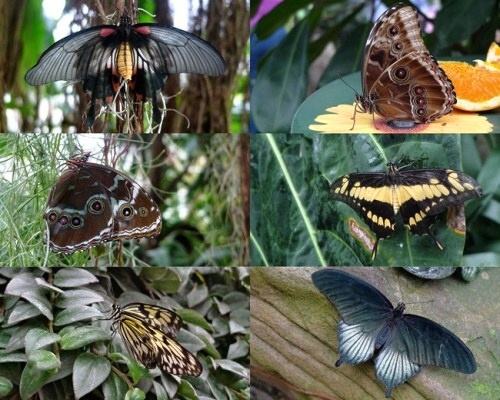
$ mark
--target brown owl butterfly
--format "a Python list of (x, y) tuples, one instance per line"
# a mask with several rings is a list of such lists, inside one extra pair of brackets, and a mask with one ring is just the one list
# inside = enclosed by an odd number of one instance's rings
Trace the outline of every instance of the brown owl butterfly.
[(368, 38), (364, 53), (362, 76), (363, 94), (356, 96), (355, 112), (377, 113), (394, 126), (408, 128), (417, 123), (428, 123), (450, 112), (457, 100), (452, 83), (428, 51), (421, 37), (417, 12), (413, 7), (400, 4), (388, 9), (377, 21), (373, 27)]
[(89, 155), (70, 159), (67, 164), (68, 168), (58, 179), (50, 194), (44, 217), (47, 222), (49, 231), (49, 245), (52, 251), (68, 253), (89, 248), (111, 240), (130, 239), (158, 235), (161, 228), (161, 217), (159, 208), (152, 199), (140, 185), (122, 173), (113, 168), (98, 164), (87, 162)]

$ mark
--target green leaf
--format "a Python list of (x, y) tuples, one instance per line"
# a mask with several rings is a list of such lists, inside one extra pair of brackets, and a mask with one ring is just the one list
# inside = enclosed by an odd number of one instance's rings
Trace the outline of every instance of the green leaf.
[(178, 389), (178, 391), (177, 395), (185, 398), (191, 400), (198, 400), (198, 396), (195, 389), (194, 388), (187, 380), (183, 379), (182, 379)]
[(289, 132), (293, 117), (298, 107), (306, 97), (308, 77), (308, 61), (307, 56), (309, 36), (308, 20), (304, 18), (271, 53), (257, 72), (257, 79), (251, 95), (251, 108), (255, 124), (260, 132)]
[(208, 331), (213, 332), (213, 327), (200, 313), (193, 309), (177, 309), (176, 312), (182, 319), (186, 323), (190, 323), (197, 326), (201, 327)]
[(75, 398), (78, 399), (89, 393), (96, 388), (107, 379), (111, 371), (111, 363), (104, 357), (89, 353), (82, 353), (76, 358), (73, 370), (73, 386)]
[(35, 350), (37, 350), (49, 345), (57, 342), (60, 340), (60, 336), (58, 334), (52, 333), (44, 329), (34, 328), (27, 332), (25, 339), (25, 345), (26, 353), (28, 354)]
[[(30, 360), (26, 365), (22, 372), (20, 380), (19, 389), (21, 399), (26, 400), (36, 393), (39, 389), (45, 385), (49, 379), (57, 373), (59, 361), (54, 354), (43, 350), (38, 350), (30, 354)], [(49, 366), (56, 366), (50, 370)]]
[(248, 341), (244, 340), (240, 338), (237, 338), (237, 341), (229, 346), (227, 357), (228, 359), (232, 360), (244, 357), (248, 355), (249, 353), (249, 346)]
[(190, 292), (186, 296), (188, 304), (189, 307), (192, 308), (206, 300), (208, 296), (208, 290), (206, 285), (202, 284), (195, 284)]
[(104, 301), (104, 298), (97, 292), (93, 290), (89, 289), (76, 289), (74, 290), (69, 290), (65, 291), (63, 295), (58, 298), (56, 305), (61, 308), (66, 308), (78, 306), (81, 306)]
[(2, 352), (0, 352), (0, 363), (22, 362), (26, 362), (27, 358), (25, 354), (23, 353), (6, 353)]
[(277, 29), (284, 26), (290, 18), (291, 18), (301, 9), (309, 6), (311, 2), (310, 0), (295, 0), (293, 1), (284, 1), (279, 4), (263, 17), (256, 26), (254, 31), (258, 38), (262, 40), (274, 33)]
[(126, 393), (125, 400), (144, 400), (145, 398), (145, 394), (142, 390), (138, 388), (135, 388), (130, 390)]
[(35, 350), (31, 351), (28, 355), (28, 363), (32, 365), (37, 369), (43, 371), (51, 371), (58, 368), (62, 365), (60, 361), (55, 354), (46, 350), (42, 350), (38, 349), (40, 350)]
[(45, 316), (52, 321), (53, 317), (51, 309), (51, 304), (45, 296), (45, 292), (36, 282), (34, 276), (29, 273), (22, 273), (15, 276), (7, 285), (5, 289), (5, 294), (7, 294), (20, 297), (25, 299), (40, 311)]
[[(460, 1), (450, 0), (444, 0), (443, 5), (436, 17), (435, 22), (435, 30), (438, 42), (437, 43), (438, 49), (447, 48), (462, 41), (470, 38), (474, 32), (484, 24), (491, 17), (495, 7), (495, 0), (484, 0), (480, 2), (473, 0), (464, 0)], [(471, 15), (475, 16), (470, 19)]]
[(8, 379), (4, 377), (0, 376), (0, 397), (4, 397), (6, 396), (12, 391), (13, 387), (13, 383)]
[(26, 303), (19, 300), (9, 313), (7, 321), (7, 325), (14, 325), (20, 322), (25, 320), (30, 319), (41, 314), (40, 310), (36, 307), (30, 303)]
[(229, 371), (246, 379), (249, 379), (249, 370), (240, 364), (231, 360), (223, 359), (221, 360), (214, 360), (213, 362), (216, 368), (220, 368), (224, 370)]
[(105, 400), (111, 400), (120, 399), (124, 398), (127, 391), (127, 385), (119, 376), (112, 372), (107, 378), (103, 385), (103, 392)]
[(85, 306), (77, 306), (64, 309), (56, 315), (54, 322), (54, 326), (62, 326), (73, 323), (79, 321), (90, 319), (94, 317), (102, 317), (102, 313), (98, 310), (93, 307)]
[(60, 344), (62, 350), (70, 350), (80, 348), (86, 345), (94, 342), (101, 341), (111, 340), (109, 333), (101, 328), (92, 326), (83, 326), (75, 329), (61, 336)]
[(92, 283), (97, 283), (98, 279), (90, 272), (87, 270), (79, 268), (63, 268), (56, 272), (54, 276), (53, 285), (60, 287), (80, 287)]

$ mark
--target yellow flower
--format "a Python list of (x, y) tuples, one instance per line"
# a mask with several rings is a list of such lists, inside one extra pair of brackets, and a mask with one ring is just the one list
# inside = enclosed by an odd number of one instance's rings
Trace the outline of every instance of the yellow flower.
[(414, 127), (406, 129), (397, 129), (387, 124), (379, 115), (366, 113), (356, 113), (354, 128), (352, 131), (353, 121), (354, 105), (344, 104), (336, 106), (325, 109), (327, 113), (318, 115), (314, 120), (316, 122), (308, 126), (310, 130), (322, 133), (490, 133), (493, 129), (493, 125), (488, 121), (486, 117), (476, 113), (464, 112), (456, 109), (452, 112), (428, 124), (416, 124)]

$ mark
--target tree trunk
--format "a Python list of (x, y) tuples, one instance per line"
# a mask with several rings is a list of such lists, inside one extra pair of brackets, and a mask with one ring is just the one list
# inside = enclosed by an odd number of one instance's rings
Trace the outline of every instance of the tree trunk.
[[(346, 365), (337, 368), (333, 365), (338, 358), (337, 326), (339, 318), (336, 308), (313, 286), (310, 275), (315, 268), (254, 268), (251, 272), (251, 362), (252, 382), (260, 382), (279, 389), (291, 398), (312, 399), (353, 400), (384, 399), (384, 386), (376, 379), (373, 361), (354, 366)], [(407, 305), (407, 312), (427, 317), (451, 330), (467, 344), (474, 354), (478, 365), (476, 373), (470, 375), (435, 367), (423, 367), (420, 373), (393, 391), (393, 399), (416, 400), (430, 399), (451, 400), (467, 400), (500, 398), (498, 379), (498, 361), (500, 357), (499, 339), (494, 335), (500, 325), (500, 304), (497, 293), (500, 282), (500, 272), (493, 268), (483, 270), (474, 282), (467, 283), (454, 277), (433, 281), (419, 279), (399, 268), (343, 268), (348, 272), (359, 276), (381, 290), (394, 304), (403, 300)]]

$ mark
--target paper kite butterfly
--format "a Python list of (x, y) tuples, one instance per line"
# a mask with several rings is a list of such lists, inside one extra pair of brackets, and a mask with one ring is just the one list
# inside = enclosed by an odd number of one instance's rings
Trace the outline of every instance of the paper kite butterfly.
[(151, 99), (153, 108), (153, 120), (156, 125), (160, 123), (162, 114), (159, 108), (160, 92), (168, 76), (172, 74), (185, 73), (194, 73), (212, 76), (222, 75), (225, 71), (225, 63), (221, 55), (211, 44), (192, 34), (177, 28), (150, 23), (141, 23), (132, 25), (129, 16), (121, 16), (119, 25), (105, 25), (95, 26), (72, 34), (56, 42), (43, 53), (37, 64), (28, 71), (25, 78), (28, 83), (35, 86), (58, 81), (82, 81), (84, 90), (90, 94), (90, 105), (87, 115), (87, 127), (92, 128), (96, 114), (96, 106), (111, 103), (116, 95), (128, 93), (134, 102), (141, 103)]
[(459, 171), (448, 169), (401, 169), (393, 163), (389, 163), (387, 172), (354, 173), (343, 176), (332, 183), (330, 189), (334, 199), (345, 202), (357, 212), (377, 237), (372, 252), (372, 261), (375, 257), (379, 240), (389, 237), (395, 232), (397, 223), (396, 217), (400, 216), (404, 225), (414, 234), (429, 234), (442, 251), (443, 247), (433, 235), (430, 228), (438, 215), (449, 207), (462, 205), (466, 200), (476, 197), (480, 197), (482, 193), (480, 186), (474, 179)]
[(112, 328), (113, 332), (119, 332), (130, 354), (147, 368), (152, 369), (158, 367), (161, 371), (178, 376), (199, 376), (203, 369), (201, 364), (195, 356), (179, 344), (174, 338), (181, 326), (182, 322), (181, 318), (174, 312), (165, 308), (141, 303), (132, 303), (122, 308), (113, 304), (113, 312), (111, 316), (113, 320)]

